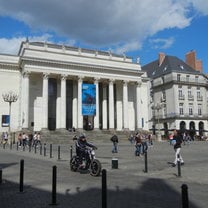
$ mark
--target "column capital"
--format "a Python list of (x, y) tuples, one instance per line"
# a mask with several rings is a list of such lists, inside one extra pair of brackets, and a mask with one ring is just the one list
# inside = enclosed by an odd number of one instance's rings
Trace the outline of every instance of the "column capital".
[(82, 81), (84, 78), (84, 76), (78, 76), (78, 81)]
[(69, 76), (66, 74), (61, 74), (61, 80), (64, 80), (62, 81), (67, 80), (65, 79)]
[(141, 81), (137, 81), (136, 83), (138, 87), (141, 87), (142, 83)]
[(115, 79), (109, 79), (109, 83), (114, 83), (115, 81)]
[(29, 71), (24, 71), (22, 74), (24, 78), (28, 78), (31, 72)]
[(124, 80), (122, 81), (123, 85), (128, 85), (129, 81), (130, 80)]
[(94, 83), (98, 83), (100, 79), (100, 77), (95, 77), (94, 79)]
[(48, 79), (49, 75), (49, 73), (43, 73), (43, 79)]

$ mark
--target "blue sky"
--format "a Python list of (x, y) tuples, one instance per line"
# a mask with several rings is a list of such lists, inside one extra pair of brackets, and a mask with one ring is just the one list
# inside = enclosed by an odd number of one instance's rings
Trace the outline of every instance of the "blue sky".
[(5, 54), (17, 54), (21, 41), (23, 41), (28, 37), (30, 41), (40, 41), (49, 42), (99, 50), (111, 51), (120, 54), (124, 53), (128, 56), (132, 56), (135, 61), (139, 56), (141, 65), (144, 65), (158, 58), (158, 53), (162, 52), (168, 55), (176, 56), (185, 61), (185, 54), (191, 50), (196, 50), (197, 59), (202, 60), (203, 64), (204, 73), (208, 73), (208, 0), (156, 0), (104, 0), (100, 1), (92, 0), (29, 0), (0, 0), (0, 53)]

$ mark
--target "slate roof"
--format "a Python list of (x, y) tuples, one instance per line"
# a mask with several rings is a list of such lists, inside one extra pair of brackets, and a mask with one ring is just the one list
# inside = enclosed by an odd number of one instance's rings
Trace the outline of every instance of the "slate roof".
[(159, 65), (159, 61), (157, 60), (145, 65), (142, 67), (142, 71), (144, 71), (146, 72), (148, 77), (151, 78), (155, 78), (174, 72), (190, 74), (202, 75), (202, 73), (194, 69), (187, 64), (185, 62), (174, 56), (170, 56), (166, 55), (161, 65)]

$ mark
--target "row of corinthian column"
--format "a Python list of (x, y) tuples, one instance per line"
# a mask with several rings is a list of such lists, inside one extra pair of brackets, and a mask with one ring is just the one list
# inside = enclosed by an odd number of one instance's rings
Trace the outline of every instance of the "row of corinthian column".
[[(114, 84), (115, 80), (110, 79), (108, 85), (109, 89), (109, 93), (108, 104), (107, 101), (107, 85), (103, 85), (102, 113), (102, 128), (106, 130), (109, 123), (109, 129), (114, 129), (115, 127), (114, 91)], [(83, 127), (82, 104), (82, 89), (83, 77), (80, 76), (78, 79), (77, 85), (73, 85), (73, 94), (78, 96), (73, 96), (72, 107), (72, 115), (73, 125), (75, 128), (82, 129)], [(23, 73), (22, 80), (22, 98), (21, 102), (22, 110), (22, 128), (28, 128), (29, 122), (29, 72)], [(129, 128), (128, 98), (128, 81), (123, 81), (123, 87), (122, 91), (123, 93), (122, 104), (116, 104), (118, 108), (123, 108), (119, 116), (123, 119), (119, 119), (117, 114), (117, 126), (116, 124), (118, 130), (128, 130)], [(42, 128), (47, 130), (48, 126), (48, 82), (49, 74), (44, 72), (43, 76), (42, 99)], [(66, 81), (67, 75), (61, 75), (61, 79), (60, 108), (61, 116), (59, 117), (60, 121), (60, 128), (66, 129)], [(136, 128), (142, 128), (141, 115), (141, 83), (138, 80), (136, 90), (136, 117), (135, 115), (136, 123)], [(99, 116), (99, 79), (94, 79), (94, 83), (96, 87), (96, 114), (94, 118), (94, 129), (99, 129), (99, 123), (100, 125)], [(108, 112), (107, 110), (107, 106), (109, 106)]]

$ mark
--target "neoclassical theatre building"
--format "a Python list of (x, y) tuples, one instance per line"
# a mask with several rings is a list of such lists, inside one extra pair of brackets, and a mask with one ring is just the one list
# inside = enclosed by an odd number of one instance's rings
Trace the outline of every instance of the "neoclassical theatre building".
[(11, 131), (19, 131), (25, 129), (37, 131), (46, 130), (56, 130), (76, 128), (82, 130), (82, 129), (103, 130), (131, 131), (139, 129), (148, 129), (148, 85), (149, 81), (145, 72), (141, 71), (141, 67), (139, 63), (134, 63), (132, 59), (128, 57), (114, 54), (110, 52), (99, 51), (46, 43), (24, 41), (21, 45), (17, 56), (0, 54), (0, 81), (1, 85), (0, 92), (3, 95), (7, 94), (11, 91), (19, 96), (17, 101), (11, 103), (11, 108), (9, 108), (9, 103), (4, 101), (2, 95), (0, 101), (0, 111), (1, 121), (0, 132), (8, 131), (10, 120), (10, 127)]

